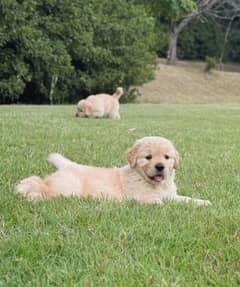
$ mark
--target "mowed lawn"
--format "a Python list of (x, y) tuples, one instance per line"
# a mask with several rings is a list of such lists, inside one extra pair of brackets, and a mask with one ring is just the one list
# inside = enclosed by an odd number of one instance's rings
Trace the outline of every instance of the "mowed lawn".
[[(0, 287), (61, 286), (184, 286), (240, 286), (240, 105), (172, 105), (130, 104), (121, 106), (122, 119), (118, 121), (74, 118), (75, 106), (0, 106), (0, 133), (1, 137), (0, 154)], [(143, 205), (133, 202), (119, 203), (72, 198), (62, 198), (36, 203), (30, 203), (14, 192), (14, 186), (23, 178), (33, 174), (44, 176), (54, 171), (45, 160), (50, 152), (60, 152), (71, 159), (84, 164), (112, 167), (126, 164), (125, 152), (136, 139), (150, 135), (160, 135), (171, 139), (175, 144), (181, 156), (181, 163), (177, 175), (177, 183), (180, 194), (206, 199), (212, 202), (211, 207), (196, 207), (190, 204), (166, 203), (162, 206), (154, 205)]]

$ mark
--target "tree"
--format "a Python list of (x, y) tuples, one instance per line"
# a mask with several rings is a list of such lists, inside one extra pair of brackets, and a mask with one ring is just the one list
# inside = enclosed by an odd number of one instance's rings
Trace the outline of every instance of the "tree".
[[(41, 22), (43, 19), (40, 15), (40, 9), (47, 6), (47, 1), (37, 1), (33, 0), (25, 1), (3, 0), (0, 4), (1, 28), (0, 33), (0, 58), (1, 62), (0, 77), (0, 93), (2, 97), (0, 102), (15, 102), (19, 100), (25, 100), (29, 102), (36, 102), (49, 101), (50, 95), (53, 95), (51, 80), (57, 74), (59, 78), (63, 76), (71, 71), (71, 60), (62, 42), (55, 38), (51, 38), (45, 32)], [(51, 20), (52, 24), (55, 24), (54, 19)]]
[(143, 83), (153, 76), (153, 67), (156, 58), (155, 49), (155, 20), (143, 8), (125, 0), (40, 0), (0, 0), (0, 103), (14, 102), (45, 103), (75, 102), (88, 94), (104, 91), (112, 92), (119, 84), (127, 88), (131, 85)]
[(222, 66), (223, 61), (224, 59), (226, 47), (228, 42), (230, 33), (235, 19), (239, 16), (236, 15), (238, 14), (234, 15), (229, 19), (227, 27), (225, 33), (224, 40), (221, 53), (219, 61), (220, 65)]
[(194, 20), (208, 21), (209, 18), (222, 19), (231, 19), (233, 15), (240, 15), (240, 0), (174, 0), (170, 1), (158, 0), (153, 0), (151, 1), (146, 1), (159, 16), (162, 20), (168, 22), (169, 30), (169, 40), (167, 56), (167, 63), (172, 65), (176, 65), (177, 55), (177, 46), (179, 34)]
[(225, 52), (225, 57), (223, 58), (227, 58), (231, 59), (232, 62), (236, 63), (240, 63), (240, 17), (239, 17), (235, 19), (232, 25), (231, 32), (230, 30), (228, 44), (226, 47)]
[[(71, 101), (76, 101), (77, 97), (82, 96), (103, 91), (111, 93), (118, 85), (124, 86), (126, 90), (131, 85), (141, 84), (153, 77), (153, 65), (156, 59), (155, 48), (155, 21), (153, 17), (149, 16), (142, 7), (131, 4), (124, 0), (112, 0), (114, 1), (104, 0), (92, 1), (78, 0), (82, 3), (79, 12), (79, 18), (86, 20), (81, 23), (92, 32), (88, 35), (87, 41), (84, 45), (80, 43), (75, 46), (74, 50), (71, 49), (71, 55), (73, 64), (75, 69), (73, 77), (75, 78), (74, 85), (70, 91)], [(77, 39), (82, 39), (80, 34)]]
[(178, 59), (197, 60), (201, 60), (205, 61), (206, 56), (213, 57), (219, 59), (222, 49), (222, 45), (224, 41), (225, 26), (219, 21), (214, 21), (214, 19), (210, 19), (206, 22), (202, 22), (197, 20), (194, 21), (183, 30), (178, 40), (177, 53)]
[(188, 24), (194, 20), (200, 20), (205, 21), (210, 18), (225, 19), (232, 19), (237, 17), (237, 15), (240, 15), (240, 0), (196, 0), (194, 9), (191, 12), (181, 16), (178, 20), (174, 19), (171, 23), (170, 38), (168, 52), (167, 62), (170, 64), (176, 64), (177, 55), (176, 54), (178, 36)]

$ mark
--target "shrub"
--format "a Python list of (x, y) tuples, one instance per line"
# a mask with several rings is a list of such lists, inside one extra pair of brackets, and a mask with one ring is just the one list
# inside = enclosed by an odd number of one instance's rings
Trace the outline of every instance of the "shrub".
[(213, 69), (215, 69), (218, 62), (216, 58), (212, 57), (208, 57), (207, 55), (206, 60), (205, 72), (209, 72)]
[(129, 89), (125, 91), (123, 97), (121, 97), (120, 102), (123, 103), (131, 102), (135, 102), (137, 98), (141, 96), (141, 95), (140, 91), (136, 88), (129, 88)]

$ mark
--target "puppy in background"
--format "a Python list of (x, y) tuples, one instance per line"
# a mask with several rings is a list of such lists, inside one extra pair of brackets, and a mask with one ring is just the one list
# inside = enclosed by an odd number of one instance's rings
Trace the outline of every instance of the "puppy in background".
[(120, 119), (119, 108), (120, 107), (119, 100), (122, 95), (123, 95), (123, 91), (122, 87), (118, 87), (113, 95), (105, 94), (90, 95), (86, 99), (78, 101), (76, 116), (79, 117), (99, 118), (108, 117), (112, 119)]
[(135, 200), (141, 203), (150, 203), (161, 204), (165, 200), (172, 200), (178, 202), (191, 202), (197, 205), (208, 205), (211, 203), (207, 200), (191, 198), (186, 196), (178, 195), (175, 180), (175, 170), (177, 169), (179, 158), (178, 153), (173, 144), (167, 139), (160, 137), (146, 137), (137, 140), (127, 153), (126, 157), (128, 162), (126, 166), (118, 168), (102, 168), (77, 164), (59, 154), (51, 154), (48, 159), (51, 164), (56, 168), (56, 172), (43, 179), (37, 176), (32, 176), (22, 180), (15, 190), (22, 194), (29, 200), (41, 200), (61, 196), (70, 197), (68, 196), (86, 197), (90, 197), (98, 199), (107, 199), (119, 201), (130, 200)]

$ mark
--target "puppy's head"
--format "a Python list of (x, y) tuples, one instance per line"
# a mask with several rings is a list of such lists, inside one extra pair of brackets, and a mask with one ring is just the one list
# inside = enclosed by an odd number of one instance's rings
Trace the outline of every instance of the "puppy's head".
[(131, 149), (127, 153), (127, 160), (131, 168), (135, 168), (146, 181), (154, 185), (159, 184), (164, 180), (168, 180), (172, 175), (177, 167), (179, 162), (179, 156), (177, 151), (172, 143), (168, 140), (162, 137), (144, 137), (143, 139), (137, 140)]
[(83, 100), (79, 101), (79, 102), (77, 106), (77, 112), (78, 116), (82, 117), (86, 117), (90, 116), (92, 112), (92, 108), (90, 103), (86, 100)]

